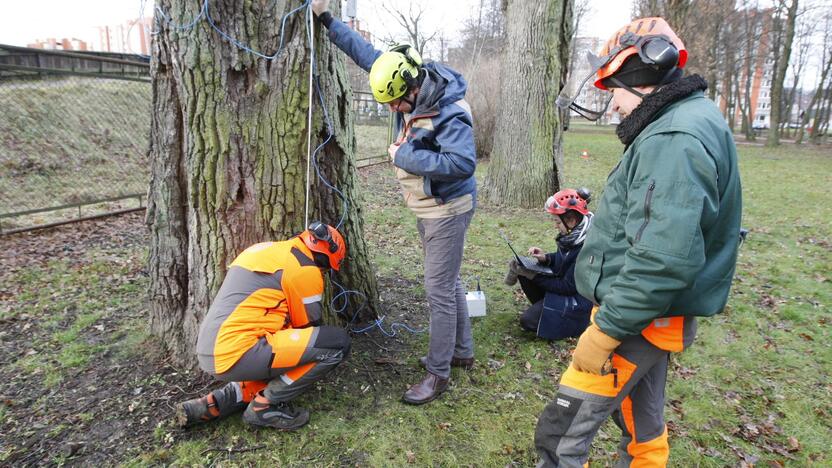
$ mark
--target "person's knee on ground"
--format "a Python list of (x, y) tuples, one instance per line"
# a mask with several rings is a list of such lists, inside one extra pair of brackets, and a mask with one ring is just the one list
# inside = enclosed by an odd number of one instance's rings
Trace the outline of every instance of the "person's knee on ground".
[(532, 332), (537, 332), (543, 308), (543, 301), (541, 300), (528, 307), (521, 315), (519, 320), (521, 327), (525, 330)]

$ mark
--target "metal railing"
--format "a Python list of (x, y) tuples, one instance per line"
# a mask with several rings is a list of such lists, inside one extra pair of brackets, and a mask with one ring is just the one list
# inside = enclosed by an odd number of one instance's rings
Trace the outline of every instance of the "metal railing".
[(147, 150), (149, 141), (151, 94), (149, 65), (144, 57), (119, 54), (52, 51), (0, 45), (0, 142), (0, 235), (118, 212), (142, 208), (148, 180)]

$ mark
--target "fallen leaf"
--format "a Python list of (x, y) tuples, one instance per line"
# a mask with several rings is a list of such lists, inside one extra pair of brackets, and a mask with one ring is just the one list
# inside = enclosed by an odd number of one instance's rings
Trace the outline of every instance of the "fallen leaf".
[(799, 441), (794, 437), (789, 435), (788, 440), (788, 451), (791, 452), (796, 452), (800, 450), (800, 446)]

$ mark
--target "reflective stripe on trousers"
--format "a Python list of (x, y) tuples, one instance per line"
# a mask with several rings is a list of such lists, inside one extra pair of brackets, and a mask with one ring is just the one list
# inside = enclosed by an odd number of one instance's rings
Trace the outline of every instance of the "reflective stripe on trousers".
[[(663, 415), (667, 370), (670, 351), (658, 347), (644, 335), (627, 337), (613, 353), (613, 373), (602, 376), (577, 371), (571, 365), (562, 376), (556, 397), (548, 404), (539, 418), (535, 434), (535, 445), (540, 458), (539, 466), (554, 467), (580, 467), (587, 463), (591, 441), (607, 417), (612, 416), (622, 431), (618, 466), (637, 467), (661, 467), (667, 464), (669, 449)], [(695, 317), (684, 317), (676, 328), (677, 334), (671, 337), (667, 327), (660, 326), (668, 343), (682, 343), (684, 348), (692, 342), (696, 328)]]

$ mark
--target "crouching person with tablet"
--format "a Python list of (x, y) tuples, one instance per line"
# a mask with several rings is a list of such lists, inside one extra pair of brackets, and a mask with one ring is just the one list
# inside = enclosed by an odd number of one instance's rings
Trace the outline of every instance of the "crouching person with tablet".
[(507, 285), (514, 285), (519, 281), (522, 289), (531, 304), (521, 315), (520, 324), (523, 329), (536, 333), (541, 338), (553, 340), (580, 336), (589, 324), (592, 303), (577, 293), (574, 276), (575, 262), (592, 221), (592, 214), (587, 208), (590, 196), (587, 189), (564, 189), (549, 197), (545, 205), (546, 211), (553, 215), (555, 227), (558, 233), (556, 240), (558, 248), (554, 253), (545, 253), (540, 247), (531, 247), (528, 254), (536, 259), (539, 265), (548, 267), (551, 273), (540, 273), (526, 268), (515, 259), (511, 260), (505, 281)]

